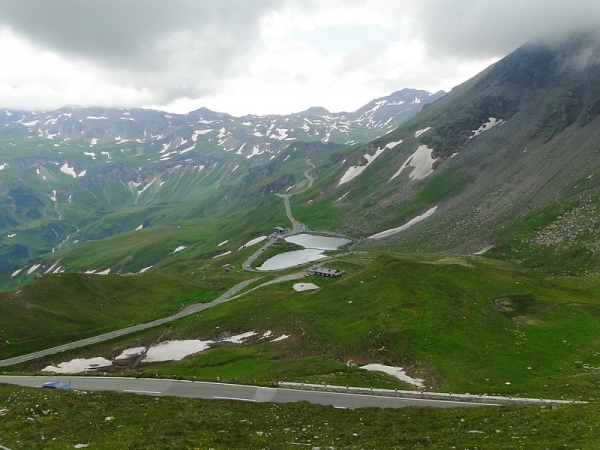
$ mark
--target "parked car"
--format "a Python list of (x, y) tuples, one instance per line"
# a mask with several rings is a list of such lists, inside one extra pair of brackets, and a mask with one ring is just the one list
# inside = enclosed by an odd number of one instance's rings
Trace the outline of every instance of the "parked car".
[(49, 381), (51, 382), (47, 382), (42, 385), (43, 388), (66, 389), (70, 389), (70, 387), (68, 384), (58, 381)]

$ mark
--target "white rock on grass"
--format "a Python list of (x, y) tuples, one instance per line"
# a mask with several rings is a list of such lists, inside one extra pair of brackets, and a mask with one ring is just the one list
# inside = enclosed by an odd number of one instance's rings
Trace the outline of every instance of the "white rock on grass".
[(316, 285), (312, 283), (295, 283), (292, 288), (296, 291), (302, 291), (318, 289), (320, 288)]

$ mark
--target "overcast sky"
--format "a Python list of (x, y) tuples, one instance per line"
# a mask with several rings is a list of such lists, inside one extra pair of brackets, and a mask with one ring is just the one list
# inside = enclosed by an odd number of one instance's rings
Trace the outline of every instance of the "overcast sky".
[(0, 0), (0, 108), (50, 110), (66, 105), (147, 107), (183, 113), (202, 107), (237, 115), (298, 112), (313, 106), (323, 106), (332, 111), (353, 111), (369, 101), (406, 87), (435, 91), (451, 89), (529, 40), (541, 35), (551, 35), (591, 25), (600, 15), (600, 1), (592, 0), (177, 0)]

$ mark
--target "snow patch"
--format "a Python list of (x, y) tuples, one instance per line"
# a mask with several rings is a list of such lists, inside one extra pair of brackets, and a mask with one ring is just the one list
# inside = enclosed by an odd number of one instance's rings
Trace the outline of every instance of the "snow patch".
[(363, 166), (354, 166), (350, 167), (342, 177), (337, 187), (348, 182), (355, 178), (359, 175), (379, 156), (380, 156), (387, 147), (377, 149), (374, 155), (366, 154), (363, 157), (367, 160), (367, 164)]
[(187, 246), (179, 246), (171, 253), (174, 254), (187, 248), (185, 247)]
[(4, 170), (7, 166), (8, 168), (8, 164), (6, 163), (2, 163), (4, 164), (0, 164), (0, 170)]
[(139, 271), (140, 275), (142, 273), (144, 273), (153, 267), (154, 266), (149, 266), (147, 267), (143, 268)]
[(380, 364), (367, 364), (369, 365), (360, 366), (360, 368), (365, 370), (383, 372), (395, 377), (407, 383), (420, 388), (424, 388), (425, 386), (424, 382), (425, 380), (408, 376), (402, 367), (398, 367), (388, 366)]
[(69, 167), (69, 165), (68, 163), (64, 163), (60, 170), (62, 172), (73, 177), (73, 178), (77, 178), (77, 175), (74, 169), (74, 167)]
[(408, 167), (412, 167), (413, 169), (409, 175), (409, 180), (419, 180), (424, 178), (433, 173), (433, 165), (437, 159), (433, 159), (432, 156), (433, 149), (428, 148), (426, 145), (420, 145), (414, 153), (410, 156), (396, 173), (392, 177), (389, 181), (391, 181), (400, 175), (402, 171)]
[(269, 137), (272, 139), (283, 140), (288, 137), (288, 129), (279, 129), (279, 128), (275, 130), (278, 134), (273, 134)]
[(469, 139), (471, 139), (479, 135), (485, 131), (487, 131), (498, 125), (500, 125), (505, 122), (504, 121), (503, 119), (498, 119), (491, 117), (489, 117), (489, 121), (483, 124), (476, 130), (472, 130), (474, 136), (470, 136)]
[(251, 331), (249, 332), (244, 333), (237, 335), (235, 335), (225, 339), (223, 339), (223, 342), (229, 342), (237, 344), (243, 343), (248, 338), (258, 334), (258, 333)]
[(218, 248), (219, 247), (229, 242), (230, 241), (226, 240), (218, 244)]
[(430, 127), (426, 127), (426, 128), (419, 130), (416, 131), (414, 137), (416, 138), (420, 136), (422, 134), (426, 132), (432, 128)]
[(247, 247), (249, 247), (266, 239), (267, 239), (267, 236), (261, 236), (247, 242), (247, 243), (242, 246), (242, 248)]
[(42, 265), (40, 264), (35, 264), (27, 271), (27, 275), (29, 275), (39, 268)]
[(387, 230), (368, 237), (368, 239), (377, 239), (384, 238), (402, 231), (423, 220), (431, 216), (437, 209), (437, 205), (427, 211), (423, 214), (412, 219), (403, 225), (399, 227), (392, 229)]
[(213, 257), (213, 259), (214, 259), (231, 254), (231, 251), (227, 251), (225, 252), (220, 254)]
[(112, 366), (112, 362), (102, 357), (94, 357), (96, 358), (82, 359), (74, 359), (70, 361), (61, 363), (55, 366), (51, 365), (44, 368), (41, 372), (61, 373), (68, 374), (85, 372), (86, 371), (95, 370), (100, 367)]
[(287, 335), (284, 334), (280, 336), (279, 337), (272, 340), (270, 341), (272, 342), (276, 342), (281, 341), (290, 337), (291, 336)]

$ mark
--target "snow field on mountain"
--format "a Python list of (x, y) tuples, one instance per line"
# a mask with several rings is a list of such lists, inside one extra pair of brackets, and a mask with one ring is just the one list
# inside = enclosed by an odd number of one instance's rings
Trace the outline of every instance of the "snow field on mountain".
[(471, 130), (474, 134), (468, 138), (471, 139), (479, 135), (485, 131), (487, 131), (493, 128), (498, 125), (502, 125), (505, 121), (502, 119), (497, 119), (493, 117), (490, 117), (488, 122), (487, 122), (483, 124), (476, 130)]
[(409, 175), (409, 180), (419, 180), (424, 178), (433, 173), (433, 165), (437, 159), (433, 159), (432, 155), (433, 149), (428, 148), (426, 145), (420, 145), (417, 149), (405, 162), (401, 167), (392, 177), (389, 181), (391, 181), (400, 175), (405, 168), (412, 167), (413, 169)]
[(421, 129), (416, 131), (414, 135), (415, 138), (419, 137), (420, 135), (426, 132), (431, 129), (431, 127), (427, 127), (423, 129)]
[(74, 167), (70, 167), (68, 163), (64, 163), (62, 167), (61, 165), (60, 171), (75, 178), (81, 177), (85, 176), (86, 172), (86, 170), (84, 170), (78, 174), (75, 171)]
[(378, 147), (374, 155), (366, 154), (365, 153), (364, 157), (367, 161), (366, 165), (353, 166), (349, 168), (339, 181), (338, 187), (343, 184), (348, 182), (355, 178), (363, 172), (376, 158), (382, 154), (385, 149), (391, 149), (400, 144), (402, 140), (394, 142), (390, 142), (383, 147)]
[(424, 220), (434, 214), (437, 209), (437, 205), (423, 214), (412, 219), (403, 225), (399, 227), (387, 230), (381, 232), (368, 237), (368, 239), (378, 239), (386, 237), (400, 232)]

